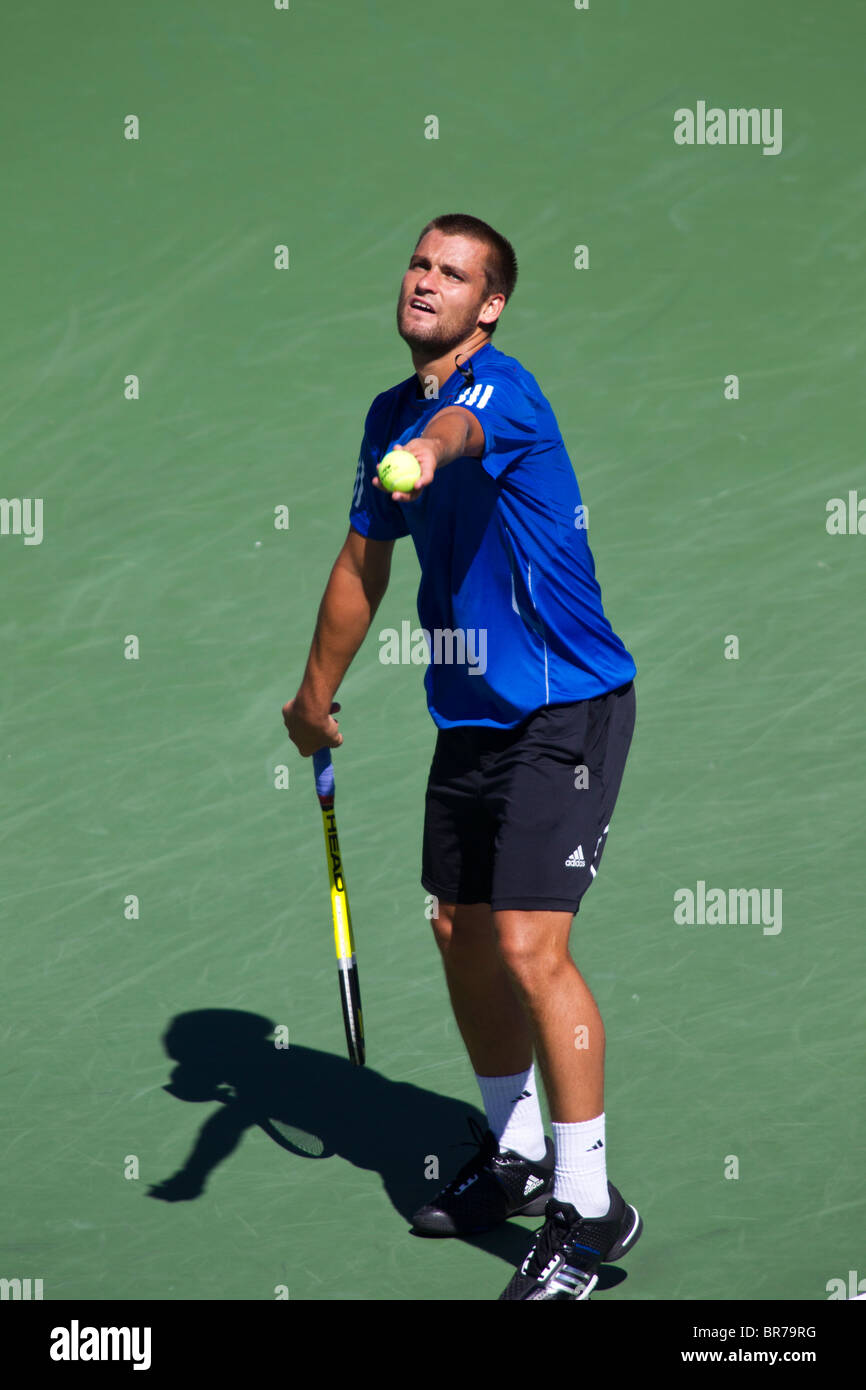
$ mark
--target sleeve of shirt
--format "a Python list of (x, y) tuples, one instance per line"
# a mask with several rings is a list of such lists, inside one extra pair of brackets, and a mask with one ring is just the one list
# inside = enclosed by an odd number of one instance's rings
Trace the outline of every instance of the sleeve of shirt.
[(484, 451), (479, 461), (490, 476), (497, 479), (508, 469), (522, 460), (536, 446), (538, 438), (535, 404), (526, 389), (505, 371), (487, 368), (479, 373), (479, 378), (473, 385), (465, 387), (451, 404), (468, 410), (477, 418), (484, 432)]
[(356, 473), (349, 517), (351, 527), (363, 536), (375, 540), (396, 540), (410, 534), (400, 506), (392, 500), (388, 494), (373, 487), (372, 479), (375, 474), (378, 460), (370, 440), (375, 404), (367, 415)]

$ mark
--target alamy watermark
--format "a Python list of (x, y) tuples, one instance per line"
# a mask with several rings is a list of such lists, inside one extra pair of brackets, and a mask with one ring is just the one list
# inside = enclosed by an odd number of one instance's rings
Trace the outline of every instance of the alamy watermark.
[(688, 108), (678, 108), (674, 114), (674, 141), (679, 145), (763, 145), (762, 155), (778, 155), (782, 148), (782, 108), (708, 108), (705, 101), (698, 100), (695, 112)]
[(37, 1300), (43, 1300), (43, 1278), (19, 1278), (0, 1278), (0, 1300), (22, 1301)]
[(483, 674), (487, 668), (487, 629), (479, 628), (432, 629), (418, 628), (412, 629), (409, 620), (403, 620), (399, 632), (393, 628), (384, 629), (377, 635), (380, 645), (379, 660), (382, 664), (451, 665), (467, 665), (470, 675)]
[(43, 500), (39, 498), (0, 498), (0, 536), (23, 536), (25, 545), (38, 545), (42, 543), (43, 535)]
[(764, 935), (776, 935), (782, 930), (782, 889), (707, 889), (705, 881), (697, 881), (696, 890), (681, 888), (674, 892), (674, 922), (680, 925), (762, 925)]
[(150, 1327), (128, 1326), (113, 1327), (81, 1325), (77, 1319), (72, 1319), (70, 1326), (56, 1326), (51, 1332), (50, 1358), (55, 1361), (121, 1361), (132, 1362), (134, 1371), (150, 1369), (151, 1363), (152, 1331)]
[(866, 535), (866, 498), (861, 499), (856, 490), (848, 490), (847, 500), (838, 497), (829, 499), (826, 504), (827, 515), (825, 525), (826, 532), (831, 535)]

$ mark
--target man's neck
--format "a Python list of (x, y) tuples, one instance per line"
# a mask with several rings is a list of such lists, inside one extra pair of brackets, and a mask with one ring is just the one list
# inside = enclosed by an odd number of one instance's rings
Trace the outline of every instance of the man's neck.
[(491, 341), (489, 335), (483, 335), (479, 340), (476, 335), (472, 336), (443, 356), (433, 359), (416, 352), (412, 353), (413, 366), (418, 377), (421, 388), (425, 387), (430, 376), (436, 377), (440, 390), (457, 368), (458, 358), (461, 365), (469, 358)]

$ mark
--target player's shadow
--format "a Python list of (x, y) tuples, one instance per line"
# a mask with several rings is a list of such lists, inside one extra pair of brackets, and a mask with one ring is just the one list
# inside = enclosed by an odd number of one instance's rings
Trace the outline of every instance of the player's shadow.
[[(485, 1116), (474, 1107), (408, 1083), (395, 1083), (368, 1066), (356, 1067), (346, 1059), (291, 1043), (286, 1049), (274, 1045), (275, 1024), (263, 1016), (235, 1010), (209, 1009), (179, 1014), (171, 1022), (163, 1040), (167, 1055), (176, 1063), (165, 1091), (181, 1101), (219, 1103), (205, 1120), (189, 1156), (177, 1173), (152, 1187), (147, 1195), (170, 1203), (201, 1197), (210, 1173), (236, 1149), (246, 1131), (257, 1127), (298, 1160), (319, 1161), (338, 1155), (356, 1166), (379, 1172), (390, 1201), (411, 1227), (411, 1214), (442, 1186), (473, 1153), (467, 1120), (470, 1115), (486, 1128)], [(523, 1261), (531, 1243), (531, 1230), (509, 1222), (469, 1242), (502, 1257), (512, 1267)], [(598, 1287), (616, 1284), (619, 1271), (606, 1269)], [(424, 1178), (438, 1159), (438, 1180)]]

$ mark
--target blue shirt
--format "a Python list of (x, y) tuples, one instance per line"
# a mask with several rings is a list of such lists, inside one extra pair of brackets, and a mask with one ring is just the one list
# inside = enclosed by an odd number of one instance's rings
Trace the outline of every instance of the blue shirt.
[[(375, 398), (367, 414), (350, 513), (350, 526), (364, 537), (389, 541), (411, 534), (421, 567), (417, 607), (430, 657), (425, 676), (428, 707), (437, 727), (476, 725), (511, 728), (539, 707), (597, 697), (626, 683), (635, 676), (635, 663), (604, 614), (577, 481), (550, 405), (531, 374), (489, 342), (467, 359), (475, 378), (470, 384), (455, 370), (436, 399), (424, 400), (416, 374)], [(392, 449), (422, 434), (433, 414), (457, 404), (475, 415), (485, 432), (482, 458), (464, 456), (443, 466), (416, 502), (400, 503), (371, 486), (377, 463)]]

